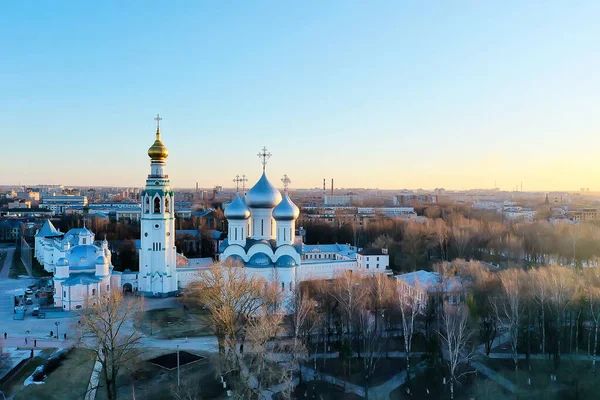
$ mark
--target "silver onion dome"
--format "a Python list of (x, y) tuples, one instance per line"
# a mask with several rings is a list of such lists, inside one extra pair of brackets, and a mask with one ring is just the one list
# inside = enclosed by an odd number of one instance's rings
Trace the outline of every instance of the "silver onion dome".
[(97, 257), (95, 262), (97, 265), (99, 264), (103, 265), (107, 263), (108, 263), (108, 261), (106, 257), (102, 255), (98, 257)]
[(281, 194), (268, 180), (264, 172), (258, 181), (249, 191), (246, 197), (246, 203), (251, 208), (273, 208), (279, 204), (282, 200)]
[(225, 217), (229, 220), (237, 220), (248, 219), (250, 216), (250, 210), (243, 199), (237, 194), (236, 197), (230, 205), (226, 209), (224, 213)]
[(298, 217), (300, 212), (299, 208), (295, 205), (286, 192), (283, 199), (274, 209), (272, 214), (274, 219), (278, 221), (289, 221), (296, 220)]
[(56, 265), (58, 267), (62, 267), (69, 266), (69, 263), (67, 259), (63, 257), (62, 257), (58, 259)]

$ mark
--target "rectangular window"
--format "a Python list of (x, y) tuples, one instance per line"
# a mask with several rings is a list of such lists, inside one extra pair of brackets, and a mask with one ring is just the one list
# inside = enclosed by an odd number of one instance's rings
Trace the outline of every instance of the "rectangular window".
[(261, 236), (264, 235), (264, 221), (265, 220), (261, 219)]
[(63, 291), (63, 297), (66, 298), (66, 291)]
[(83, 244), (86, 244), (86, 238), (83, 238)]
[(283, 237), (284, 235), (283, 240), (286, 241), (286, 230), (284, 227), (283, 233)]
[(379, 261), (379, 257), (377, 257), (377, 261)]
[(237, 226), (235, 229), (235, 240), (238, 240), (238, 237), (237, 232), (238, 234), (237, 230)]

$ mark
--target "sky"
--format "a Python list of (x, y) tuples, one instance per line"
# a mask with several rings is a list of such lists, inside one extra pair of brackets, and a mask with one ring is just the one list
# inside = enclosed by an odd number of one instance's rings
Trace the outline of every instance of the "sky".
[(260, 177), (261, 165), (256, 153), (265, 145), (272, 154), (266, 173), (276, 183), (285, 172), (292, 180), (291, 188), (315, 188), (334, 177), (336, 187), (458, 189), (499, 187), (508, 191), (523, 182), (523, 190), (600, 190), (600, 30), (598, 1), (297, 1), (22, 1), (4, 2), (0, 7), (0, 184), (62, 184), (143, 187), (149, 169), (147, 150), (154, 140), (156, 114), (160, 112), (162, 138), (170, 153), (166, 166), (174, 187), (232, 186), (235, 175), (247, 174), (251, 185)]

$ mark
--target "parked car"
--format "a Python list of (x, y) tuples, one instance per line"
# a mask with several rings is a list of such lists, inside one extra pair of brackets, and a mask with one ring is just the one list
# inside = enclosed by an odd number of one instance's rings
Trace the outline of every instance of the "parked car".
[(33, 294), (33, 290), (29, 288), (25, 290), (25, 294), (27, 295), (31, 295)]
[(40, 319), (45, 319), (46, 317), (46, 313), (44, 312), (39, 312), (37, 316), (39, 320)]
[(32, 311), (32, 315), (34, 316), (38, 316), (40, 312), (40, 308), (39, 306), (35, 306)]
[(28, 305), (32, 305), (33, 303), (33, 299), (29, 297), (27, 297), (25, 301), (25, 304)]

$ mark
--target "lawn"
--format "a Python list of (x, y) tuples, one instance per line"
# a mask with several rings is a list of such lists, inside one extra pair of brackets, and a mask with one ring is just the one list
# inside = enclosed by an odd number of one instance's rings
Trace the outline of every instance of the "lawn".
[[(304, 382), (295, 387), (290, 400), (318, 399), (321, 400), (358, 400), (363, 398), (353, 393), (345, 393), (343, 389), (339, 387), (324, 381), (315, 380), (308, 382)], [(272, 397), (277, 400), (282, 400), (283, 396), (277, 394)]]
[[(73, 400), (83, 398), (86, 392), (94, 362), (92, 352), (84, 349), (71, 349), (68, 354), (67, 357), (56, 370), (50, 373), (44, 384), (38, 385), (23, 386), (23, 382), (33, 371), (39, 365), (46, 361), (38, 356), (34, 358), (31, 366), (24, 367), (28, 370), (19, 374), (19, 380), (10, 389), (11, 395), (14, 395), (14, 400), (27, 400), (31, 399), (48, 400)], [(68, 381), (68, 385), (64, 384)]]
[[(448, 384), (444, 385), (443, 378), (445, 368), (440, 367), (436, 368), (428, 368), (423, 371), (412, 378), (408, 385), (403, 385), (391, 392), (390, 399), (395, 400), (434, 399), (450, 399), (450, 388)], [(455, 400), (469, 400), (473, 399), (496, 400), (513, 399), (514, 397), (504, 392), (496, 383), (476, 374), (469, 374), (460, 379), (460, 384), (455, 385)]]
[(4, 261), (6, 257), (6, 252), (0, 251), (0, 271), (1, 271), (4, 265)]
[[(350, 365), (350, 369), (348, 372), (348, 362), (338, 358), (332, 359), (317, 359), (317, 368), (321, 371), (334, 376), (339, 377), (347, 381), (361, 386), (365, 384), (363, 368), (363, 359), (352, 358)], [(395, 375), (401, 372), (405, 369), (405, 360), (402, 358), (380, 358), (376, 365), (375, 371), (370, 383), (371, 387), (379, 385), (385, 382)], [(311, 361), (304, 364), (308, 367), (313, 368), (315, 362)], [(411, 362), (415, 365), (420, 361), (416, 358), (411, 358)]]
[[(176, 349), (145, 349), (128, 365), (121, 368), (117, 382), (119, 400), (143, 399), (148, 400), (177, 399), (174, 393), (177, 389), (177, 369), (168, 370), (152, 364), (149, 360), (165, 354), (172, 353)], [(179, 389), (181, 398), (196, 398), (209, 399), (224, 398), (224, 390), (216, 374), (214, 366), (214, 355), (210, 353), (193, 352), (206, 359), (180, 367), (181, 384)], [(96, 400), (107, 400), (106, 390), (102, 387), (97, 391)], [(102, 379), (99, 385), (103, 385)]]
[[(545, 360), (535, 359), (530, 361), (531, 370), (530, 371), (526, 360), (519, 360), (519, 369), (515, 372), (514, 363), (509, 359), (485, 359), (483, 363), (505, 378), (518, 385), (521, 397), (533, 394), (539, 398), (551, 399), (555, 396), (566, 399), (579, 397), (583, 399), (594, 398), (600, 388), (600, 374), (593, 375), (591, 361), (580, 361), (562, 360), (556, 368), (554, 360)], [(556, 374), (556, 381), (551, 380), (550, 376)]]
[(14, 279), (16, 279), (23, 275), (28, 276), (29, 274), (22, 262), (19, 256), (17, 251), (14, 252), (14, 253), (10, 271), (9, 272), (9, 278)]
[(139, 327), (143, 333), (160, 339), (180, 338), (206, 336), (212, 335), (212, 331), (209, 326), (205, 323), (202, 313), (193, 313), (185, 311), (182, 306), (178, 308), (174, 308), (152, 309), (145, 312), (143, 319)]

